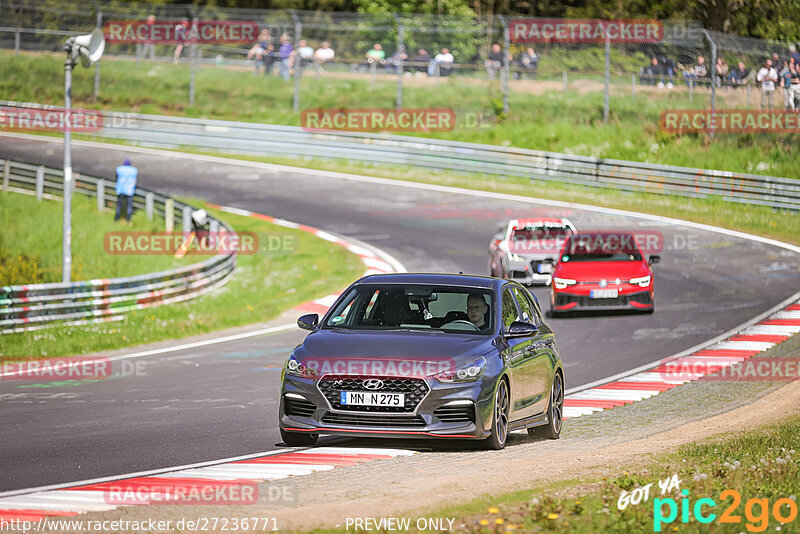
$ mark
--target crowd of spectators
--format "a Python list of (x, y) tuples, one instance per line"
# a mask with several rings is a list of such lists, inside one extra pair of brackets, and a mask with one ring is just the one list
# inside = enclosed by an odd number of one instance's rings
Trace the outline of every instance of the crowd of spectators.
[(263, 68), (265, 75), (276, 71), (279, 76), (286, 80), (290, 79), (292, 69), (297, 68), (304, 69), (310, 66), (314, 66), (318, 72), (322, 72), (324, 64), (332, 62), (335, 58), (335, 52), (328, 42), (322, 42), (319, 48), (315, 49), (309, 45), (307, 41), (301, 38), (296, 49), (293, 44), (290, 37), (287, 33), (281, 34), (276, 44), (273, 40), (269, 29), (262, 29), (257, 42), (247, 51), (247, 58), (255, 61), (257, 71)]
[(748, 69), (743, 61), (738, 61), (735, 68), (730, 67), (723, 56), (718, 57), (714, 66), (710, 71), (703, 56), (698, 56), (695, 63), (687, 67), (678, 64), (664, 56), (653, 56), (650, 63), (640, 70), (640, 83), (647, 85), (670, 88), (674, 87), (674, 77), (680, 67), (683, 72), (684, 81), (688, 87), (710, 87), (712, 83), (717, 87), (733, 89), (753, 83), (761, 91), (761, 108), (772, 109), (775, 105), (775, 93), (780, 87), (783, 98), (784, 110), (800, 110), (800, 56), (795, 45), (790, 45), (788, 57), (781, 59), (779, 52), (773, 52), (758, 69)]

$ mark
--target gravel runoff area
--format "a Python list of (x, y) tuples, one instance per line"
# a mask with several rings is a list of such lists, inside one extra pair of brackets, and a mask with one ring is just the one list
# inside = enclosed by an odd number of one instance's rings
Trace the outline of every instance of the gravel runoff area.
[[(347, 467), (264, 483), (260, 487), (261, 502), (248, 506), (140, 506), (79, 516), (84, 519), (142, 521), (149, 518), (177, 520), (216, 517), (276, 517), (279, 531), (301, 531), (321, 527), (344, 528), (347, 517), (422, 517), (455, 501), (533, 488), (538, 484), (579, 478), (584, 479), (613, 475), (644, 463), (653, 455), (673, 450), (679, 445), (727, 432), (769, 424), (791, 415), (800, 414), (800, 379), (791, 382), (695, 381), (633, 404), (566, 421), (559, 441), (540, 441), (519, 433), (512, 434), (506, 449), (501, 451), (482, 451), (474, 442), (446, 444), (428, 441), (403, 441), (349, 440), (348, 446), (378, 446), (419, 450), (420, 454)], [(800, 335), (796, 335), (755, 358), (800, 357)]]

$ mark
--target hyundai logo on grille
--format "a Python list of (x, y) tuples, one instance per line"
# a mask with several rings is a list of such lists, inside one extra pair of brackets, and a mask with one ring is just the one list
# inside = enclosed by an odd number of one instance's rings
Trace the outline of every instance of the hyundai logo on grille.
[(362, 382), (363, 387), (369, 390), (378, 390), (384, 388), (384, 381), (377, 379), (367, 379)]

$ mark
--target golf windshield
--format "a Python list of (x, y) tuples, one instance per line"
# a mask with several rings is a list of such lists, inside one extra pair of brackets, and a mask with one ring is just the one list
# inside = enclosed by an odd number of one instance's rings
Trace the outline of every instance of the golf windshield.
[(560, 262), (610, 261), (642, 261), (641, 253), (633, 235), (616, 233), (598, 233), (596, 234), (581, 234), (570, 236), (563, 250)]
[(325, 327), (359, 330), (393, 330), (400, 329), (487, 334), (493, 330), (492, 290), (478, 288), (416, 284), (411, 285), (397, 284), (378, 285), (374, 284), (363, 284), (353, 288), (335, 308), (325, 323)]

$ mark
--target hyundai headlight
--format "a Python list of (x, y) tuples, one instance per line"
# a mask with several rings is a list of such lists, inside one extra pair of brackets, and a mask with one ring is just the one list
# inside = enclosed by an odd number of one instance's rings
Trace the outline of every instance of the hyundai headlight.
[(286, 364), (286, 373), (290, 375), (306, 378), (315, 378), (318, 374), (317, 370), (302, 363), (292, 354), (289, 358)]
[(454, 383), (473, 382), (478, 380), (482, 375), (485, 369), (487, 363), (485, 358), (482, 356), (470, 362), (435, 375), (437, 381), (445, 383)]

